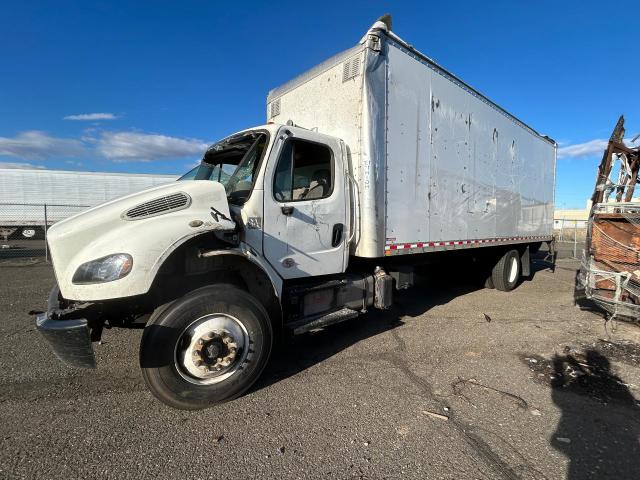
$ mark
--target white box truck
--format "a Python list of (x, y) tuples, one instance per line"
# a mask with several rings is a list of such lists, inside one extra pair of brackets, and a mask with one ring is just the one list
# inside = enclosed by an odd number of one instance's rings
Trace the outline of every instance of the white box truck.
[(275, 337), (299, 334), (358, 316), (371, 308), (389, 308), (394, 290), (412, 286), (414, 269), (425, 264), (460, 262), (464, 276), (479, 272), (490, 286), (509, 292), (529, 270), (529, 253), (552, 239), (553, 204), (556, 145), (397, 37), (386, 22), (378, 20), (355, 46), (268, 94), (268, 123), (233, 134), (210, 147), (197, 167), (176, 182), (114, 200), (52, 226), (48, 238), (58, 285), (51, 292), (48, 310), (35, 321), (59, 358), (74, 366), (95, 367), (92, 345), (105, 325), (126, 328), (144, 324), (139, 359), (146, 384), (161, 401), (176, 408), (197, 409), (237, 397), (253, 384), (267, 363)]

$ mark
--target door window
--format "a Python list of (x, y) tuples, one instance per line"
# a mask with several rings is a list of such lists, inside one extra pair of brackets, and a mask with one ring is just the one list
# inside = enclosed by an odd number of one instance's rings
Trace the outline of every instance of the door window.
[(286, 202), (320, 199), (330, 196), (333, 190), (333, 161), (331, 151), (326, 145), (297, 139), (290, 139), (285, 143), (276, 168), (274, 179), (274, 196), (277, 201)]

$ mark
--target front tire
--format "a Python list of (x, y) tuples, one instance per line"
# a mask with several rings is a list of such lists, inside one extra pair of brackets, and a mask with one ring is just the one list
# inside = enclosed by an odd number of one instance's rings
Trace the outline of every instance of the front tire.
[(510, 291), (514, 289), (518, 283), (521, 275), (521, 269), (520, 256), (518, 250), (510, 250), (501, 257), (493, 268), (492, 271), (491, 279), (496, 289), (502, 291)]
[(178, 409), (192, 410), (204, 408), (236, 398), (246, 391), (258, 378), (266, 366), (271, 350), (273, 333), (268, 314), (258, 300), (245, 291), (235, 287), (221, 284), (198, 289), (171, 303), (162, 307), (150, 319), (143, 334), (140, 350), (140, 362), (144, 380), (151, 392), (164, 403)]

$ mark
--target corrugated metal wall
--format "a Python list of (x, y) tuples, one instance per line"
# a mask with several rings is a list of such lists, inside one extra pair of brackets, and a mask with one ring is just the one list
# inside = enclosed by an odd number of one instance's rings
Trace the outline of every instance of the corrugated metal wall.
[(0, 169), (0, 203), (76, 205), (93, 206), (124, 195), (176, 180), (178, 176), (166, 175), (132, 174), (41, 170), (16, 169)]

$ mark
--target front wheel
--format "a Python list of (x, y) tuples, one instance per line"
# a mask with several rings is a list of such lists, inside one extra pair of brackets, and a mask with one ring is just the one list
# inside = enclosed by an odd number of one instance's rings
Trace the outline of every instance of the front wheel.
[(273, 334), (268, 314), (258, 300), (245, 291), (229, 285), (217, 285), (202, 288), (190, 293), (168, 305), (159, 308), (149, 321), (143, 334), (140, 350), (140, 362), (144, 380), (151, 392), (164, 403), (174, 408), (191, 410), (203, 408), (238, 397), (248, 389), (258, 378), (266, 365), (270, 354)]

